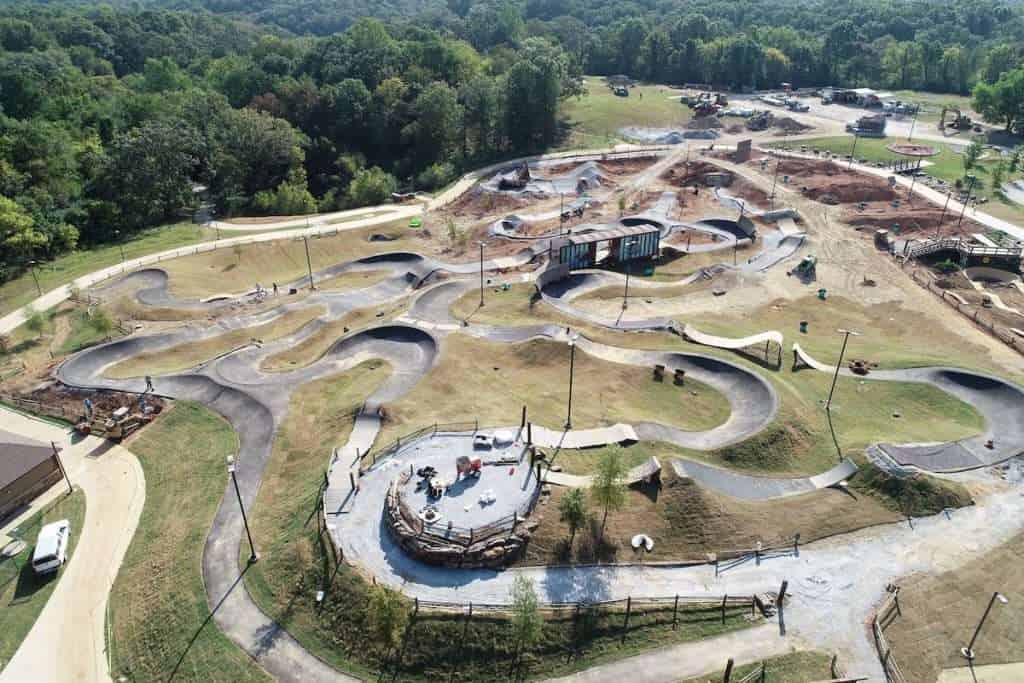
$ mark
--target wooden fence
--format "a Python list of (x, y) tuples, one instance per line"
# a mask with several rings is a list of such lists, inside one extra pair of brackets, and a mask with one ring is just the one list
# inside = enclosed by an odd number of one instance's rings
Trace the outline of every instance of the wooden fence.
[(983, 330), (989, 333), (1018, 352), (1024, 354), (1024, 339), (1009, 328), (998, 325), (992, 317), (982, 315), (982, 309), (965, 302), (957, 295), (937, 286), (934, 279), (920, 273), (919, 269), (913, 269), (910, 274), (913, 280), (920, 285), (939, 297), (945, 303), (956, 310)]
[(872, 630), (877, 652), (888, 682), (893, 683), (907, 683), (905, 678), (893, 655), (893, 651), (884, 634), (885, 629), (894, 621), (895, 617), (901, 615), (899, 603), (899, 588), (895, 586), (879, 607), (872, 619)]

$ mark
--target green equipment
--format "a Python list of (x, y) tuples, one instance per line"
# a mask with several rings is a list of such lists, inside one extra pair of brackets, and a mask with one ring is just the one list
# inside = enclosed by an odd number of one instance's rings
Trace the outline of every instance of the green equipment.
[(411, 218), (409, 223), (409, 227), (415, 229), (422, 227), (422, 220), (420, 216), (416, 216)]
[(816, 273), (816, 265), (817, 259), (812, 255), (808, 255), (803, 258), (795, 268), (787, 272), (787, 275), (796, 275), (805, 278), (813, 278)]

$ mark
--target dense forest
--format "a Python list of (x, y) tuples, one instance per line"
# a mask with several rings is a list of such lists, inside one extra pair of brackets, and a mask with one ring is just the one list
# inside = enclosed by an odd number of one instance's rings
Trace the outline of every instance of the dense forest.
[(374, 3), (333, 0), (160, 0), (106, 5), (12, 3), (0, 6), (0, 282), (22, 271), (30, 261), (48, 259), (75, 247), (128, 238), (135, 231), (189, 214), (202, 186), (219, 213), (302, 214), (381, 202), (396, 190), (441, 188), (463, 170), (487, 160), (546, 148), (559, 138), (558, 100), (579, 93), (582, 74), (625, 74), (662, 83), (704, 82), (733, 88), (864, 84), (966, 94), (977, 86), (992, 119), (1019, 126), (1024, 95), (1024, 11), (1020, 3), (921, 0), (904, 2), (767, 0), (763, 2), (559, 0), (496, 1), (384, 0)]

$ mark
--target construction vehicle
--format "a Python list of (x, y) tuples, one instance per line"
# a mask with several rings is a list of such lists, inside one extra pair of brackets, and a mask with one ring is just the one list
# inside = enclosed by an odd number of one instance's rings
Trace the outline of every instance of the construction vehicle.
[[(939, 131), (943, 130), (947, 125), (956, 130), (970, 130), (972, 127), (972, 121), (970, 117), (965, 115), (958, 107), (952, 106), (947, 106), (942, 109), (938, 125)], [(953, 117), (947, 124), (946, 117), (947, 113), (952, 113)]]
[(88, 407), (83, 417), (75, 426), (75, 431), (82, 436), (95, 435), (119, 442), (133, 432), (152, 421), (156, 411), (150, 412), (143, 407), (141, 411), (132, 413), (128, 406), (122, 406), (108, 416), (103, 416)]
[(629, 97), (629, 92), (626, 86), (619, 85), (615, 87), (613, 91), (616, 96), (623, 97)]
[(774, 120), (774, 115), (769, 111), (765, 110), (756, 113), (746, 121), (746, 127), (752, 131), (760, 131), (765, 130), (771, 125)]
[(791, 111), (796, 112), (806, 112), (810, 110), (809, 105), (801, 102), (795, 98), (790, 97), (784, 101), (785, 107)]
[(887, 120), (884, 114), (878, 114), (876, 115), (868, 115), (860, 117), (853, 123), (847, 124), (846, 130), (858, 136), (865, 137), (884, 137)]
[(787, 272), (788, 277), (795, 275), (803, 279), (811, 280), (815, 278), (816, 274), (816, 265), (817, 261), (816, 257), (812, 255), (807, 255), (793, 269)]

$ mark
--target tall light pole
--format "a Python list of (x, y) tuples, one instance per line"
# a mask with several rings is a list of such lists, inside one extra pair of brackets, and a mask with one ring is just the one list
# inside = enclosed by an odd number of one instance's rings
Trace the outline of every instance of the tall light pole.
[(631, 270), (632, 257), (635, 247), (637, 239), (636, 237), (627, 238), (625, 246), (626, 266), (626, 278), (622, 306), (623, 310), (627, 308), (628, 289)]
[(825, 408), (830, 429), (834, 444), (837, 450), (838, 458), (842, 458), (841, 450), (839, 446), (833, 425), (831, 415), (831, 403), (835, 391), (840, 370), (850, 336), (860, 336), (860, 333), (850, 330), (841, 328), (836, 331), (844, 335), (843, 341), (838, 361), (835, 367), (835, 370)]
[(42, 297), (41, 287), (36, 274), (35, 269), (38, 264), (36, 260), (31, 260), (27, 264), (36, 286), (38, 295)]
[[(308, 245), (308, 236), (304, 234), (302, 237), (304, 243), (305, 253), (307, 263), (309, 283), (310, 290), (315, 290), (313, 275), (311, 265), (311, 260)], [(308, 223), (308, 217), (307, 219), (307, 225)]]
[(255, 550), (250, 530), (248, 526), (246, 513), (240, 492), (236, 476), (233, 456), (227, 455), (227, 467), (232, 479), (240, 509), (250, 548), (250, 554), (249, 563), (257, 562), (258, 557)]
[(952, 190), (948, 190), (946, 198), (940, 218), (937, 225), (935, 239), (938, 240), (940, 235), (941, 226), (944, 220), (948, 205), (952, 195)]
[(852, 147), (850, 156), (850, 160), (848, 168), (851, 168), (855, 158), (855, 151), (856, 147), (859, 137), (857, 134), (854, 134), (854, 139)]
[(972, 190), (977, 179), (975, 175), (969, 175), (968, 178), (969, 183), (966, 198), (963, 202), (961, 211), (957, 225), (957, 229), (959, 232), (968, 203), (970, 202)]
[(560, 235), (564, 233), (565, 214), (564, 209), (564, 192), (560, 192), (560, 228), (559, 233)]
[(774, 204), (776, 189), (777, 180), (781, 158), (782, 157), (778, 156), (776, 158), (775, 170), (773, 176), (773, 182), (770, 197), (770, 208), (774, 211)]
[(122, 265), (125, 261), (125, 257), (123, 247), (123, 243), (121, 239), (121, 230), (115, 230), (113, 234), (118, 243)]
[(917, 105), (915, 109), (914, 114), (909, 132), (907, 139), (909, 143), (912, 139), (912, 136), (916, 122), (918, 114), (920, 110), (920, 105)]
[(975, 657), (973, 647), (984, 624), (994, 604), (997, 600), (1004, 605), (1008, 603), (1008, 599), (999, 592), (994, 592), (981, 618), (969, 643), (966, 647), (961, 648), (960, 652), (963, 657), (972, 661)]
[(480, 296), (479, 307), (484, 307), (484, 241), (479, 241), (479, 267), (480, 289)]
[(570, 356), (569, 389), (568, 394), (568, 402), (567, 417), (565, 425), (565, 430), (570, 430), (572, 427), (571, 419), (572, 403), (574, 368), (574, 363), (576, 343), (576, 336), (569, 338)]

